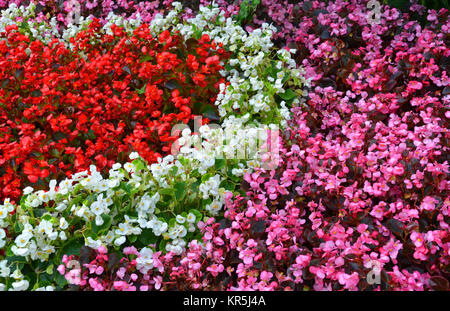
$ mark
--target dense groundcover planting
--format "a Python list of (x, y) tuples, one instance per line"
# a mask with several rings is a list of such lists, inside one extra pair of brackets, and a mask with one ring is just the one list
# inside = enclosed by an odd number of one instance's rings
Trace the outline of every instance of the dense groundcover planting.
[(0, 1), (0, 198), (0, 290), (267, 290), (449, 290), (450, 268), (449, 197), (449, 106), (450, 26), (448, 9), (433, 10), (413, 2), (405, 12), (383, 3), (377, 17), (365, 1), (216, 1), (180, 2), (166, 1), (13, 1)]

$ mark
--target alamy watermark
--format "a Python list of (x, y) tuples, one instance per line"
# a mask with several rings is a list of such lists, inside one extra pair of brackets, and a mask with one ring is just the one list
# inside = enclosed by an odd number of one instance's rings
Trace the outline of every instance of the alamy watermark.
[(366, 277), (366, 280), (369, 285), (375, 285), (373, 284), (380, 285), (381, 283), (381, 265), (378, 261), (370, 260), (366, 265), (366, 267), (371, 268), (372, 268), (369, 272)]
[(369, 24), (373, 25), (374, 24), (380, 24), (381, 22), (381, 5), (379, 1), (375, 0), (370, 0), (367, 4), (367, 8), (370, 10), (367, 16), (367, 20)]
[[(267, 170), (277, 169), (280, 158), (279, 141), (279, 131), (278, 127), (267, 128), (248, 125), (247, 126), (233, 127), (223, 129), (220, 125), (212, 123), (207, 125), (210, 131), (215, 131), (213, 141), (207, 141), (213, 145), (216, 150), (216, 159), (233, 159), (251, 161), (259, 161), (260, 167)], [(203, 142), (206, 136), (202, 134), (202, 117), (194, 117), (194, 136), (197, 135), (197, 139), (193, 140), (192, 147), (199, 151), (203, 150)], [(187, 124), (177, 124), (172, 127), (171, 136), (179, 136), (184, 129), (190, 129)], [(171, 154), (176, 157), (180, 152), (180, 147), (185, 146), (185, 143), (180, 143), (180, 139), (185, 139), (181, 136), (172, 145)], [(233, 145), (232, 142), (237, 143), (237, 145)]]
[(80, 19), (81, 13), (81, 7), (80, 3), (76, 0), (70, 0), (65, 2), (65, 11), (68, 12), (68, 13), (66, 17), (66, 23), (69, 24), (78, 24)]

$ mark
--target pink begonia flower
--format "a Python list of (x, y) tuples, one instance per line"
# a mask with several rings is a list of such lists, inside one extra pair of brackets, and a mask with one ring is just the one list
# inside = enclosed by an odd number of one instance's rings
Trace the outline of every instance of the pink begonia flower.
[(136, 291), (136, 287), (135, 286), (124, 281), (114, 281), (113, 285), (116, 290), (121, 291)]
[(418, 231), (413, 231), (410, 237), (416, 247), (421, 247), (424, 243), (424, 239), (423, 235), (417, 232)]
[(397, 164), (399, 165), (395, 166), (393, 171), (394, 175), (403, 175), (405, 171), (404, 170), (403, 166), (401, 164)]
[(260, 275), (260, 279), (263, 281), (267, 282), (273, 277), (273, 273), (266, 271), (262, 271)]
[(124, 255), (138, 255), (139, 253), (137, 249), (133, 246), (128, 246), (130, 247), (125, 247), (123, 250)]
[(98, 266), (95, 270), (95, 274), (100, 275), (104, 272), (104, 268), (102, 266)]
[(408, 88), (409, 88), (413, 89), (418, 90), (422, 89), (422, 85), (423, 86), (421, 82), (417, 81), (410, 81), (408, 84)]
[(90, 278), (89, 280), (89, 284), (94, 290), (95, 291), (102, 291), (104, 290), (104, 286), (99, 282), (98, 281), (96, 278)]
[(391, 260), (395, 260), (397, 256), (400, 249), (402, 249), (403, 245), (403, 244), (397, 241), (396, 241), (392, 238), (391, 238), (388, 243), (381, 248), (382, 253), (383, 252), (387, 252), (387, 254), (393, 259)]
[(121, 279), (123, 279), (126, 271), (126, 268), (124, 267), (123, 267), (119, 268), (119, 269), (116, 274), (117, 274), (117, 276)]
[(71, 269), (65, 276), (65, 277), (69, 284), (78, 285), (79, 285), (81, 280), (80, 275), (81, 270), (79, 269)]
[(247, 242), (247, 246), (250, 247), (256, 247), (258, 245), (256, 241), (253, 239), (249, 239)]
[(383, 208), (378, 205), (376, 207), (375, 205), (370, 213), (370, 215), (371, 215), (376, 218), (382, 220), (384, 216), (384, 212)]
[(244, 264), (248, 265), (252, 265), (253, 263), (253, 259), (255, 255), (251, 250), (246, 249), (239, 252), (239, 258), (241, 258), (243, 260)]
[(427, 210), (430, 211), (435, 209), (435, 207), (438, 202), (437, 200), (430, 196), (426, 196), (423, 200), (421, 206), (420, 204), (420, 208), (423, 210)]
[(157, 276), (153, 278), (154, 285), (155, 289), (159, 290), (161, 287), (163, 278), (161, 276)]
[(310, 266), (309, 269), (310, 272), (316, 275), (316, 277), (320, 279), (324, 279), (325, 277), (324, 271), (320, 268), (315, 266)]
[(345, 262), (343, 258), (342, 257), (338, 257), (335, 261), (336, 266), (339, 267), (343, 265), (344, 265)]
[(61, 264), (61, 265), (58, 266), (57, 271), (62, 275), (66, 274), (65, 273), (65, 266)]
[(223, 271), (224, 271), (224, 266), (222, 264), (216, 265), (218, 264), (214, 264), (210, 266), (205, 269), (210, 272), (214, 276), (216, 276)]
[(356, 290), (358, 289), (357, 286), (359, 282), (359, 276), (357, 272), (353, 272), (351, 275), (344, 273), (339, 273), (338, 276), (338, 280), (341, 285), (344, 285), (345, 288), (349, 290)]
[(107, 250), (103, 245), (101, 246), (98, 248), (97, 247), (97, 252), (99, 252), (101, 254), (106, 254), (107, 252)]

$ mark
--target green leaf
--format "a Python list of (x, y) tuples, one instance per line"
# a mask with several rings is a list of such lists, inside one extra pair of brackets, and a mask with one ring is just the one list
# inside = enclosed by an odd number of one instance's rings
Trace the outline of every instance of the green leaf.
[(56, 275), (50, 274), (52, 275), (46, 274), (40, 274), (39, 279), (39, 283), (38, 287), (42, 287), (50, 285), (51, 285), (56, 282), (55, 281), (59, 274), (59, 272), (58, 271)]
[(92, 229), (92, 232), (98, 235), (102, 233), (107, 231), (110, 227), (112, 223), (112, 217), (106, 214), (102, 214), (101, 216), (104, 222), (103, 223), (101, 226), (97, 226), (95, 222), (95, 218), (91, 223)]
[(146, 167), (144, 162), (139, 158), (132, 160), (132, 163), (135, 167), (137, 171), (139, 171), (145, 169), (145, 167)]
[(18, 221), (18, 223), (17, 221), (14, 225), (14, 232), (17, 234), (19, 234), (24, 228), (23, 224)]
[(158, 237), (154, 235), (153, 231), (150, 229), (143, 229), (141, 233), (138, 238), (141, 243), (145, 245), (154, 244), (158, 241)]
[(54, 266), (55, 265), (51, 264), (46, 268), (45, 272), (50, 275), (52, 275), (54, 271)]
[(208, 205), (212, 203), (212, 199), (209, 197), (206, 199), (202, 199), (202, 207), (204, 208)]
[(184, 197), (186, 193), (185, 188), (186, 190), (186, 183), (184, 182), (179, 182), (174, 185), (175, 191), (175, 196), (177, 200), (182, 200)]
[(133, 243), (137, 240), (138, 236), (136, 235), (130, 235), (132, 236), (128, 236), (128, 240), (132, 243)]
[(171, 174), (175, 176), (177, 174), (178, 170), (178, 166), (173, 166), (171, 169)]
[(126, 193), (131, 194), (132, 188), (132, 186), (131, 185), (124, 182), (121, 183), (119, 188), (125, 191)]
[(212, 174), (210, 173), (208, 173), (206, 174), (201, 177), (201, 181), (203, 182), (207, 181), (211, 176), (212, 178)]
[(202, 107), (200, 113), (205, 117), (212, 121), (218, 121), (220, 120), (220, 116), (219, 116), (215, 107), (216, 106), (206, 105)]
[(56, 273), (55, 279), (54, 279), (56, 283), (60, 288), (64, 288), (68, 283), (64, 276), (59, 273)]
[(170, 204), (169, 202), (160, 200), (160, 201), (156, 203), (156, 207), (160, 209), (160, 210), (163, 209), (167, 208)]
[(15, 256), (11, 249), (13, 245), (12, 243), (7, 249), (6, 252), (6, 256), (12, 257)]
[(14, 256), (10, 256), (6, 257), (6, 261), (7, 260), (9, 265), (13, 263), (26, 263), (27, 261), (25, 257), (21, 256), (20, 256), (12, 255)]
[(226, 163), (226, 159), (215, 159), (215, 168), (216, 170), (220, 170), (225, 167)]
[(176, 223), (176, 219), (175, 218), (171, 218), (169, 221), (168, 225), (170, 226), (168, 227), (174, 227)]
[(174, 193), (175, 189), (171, 188), (163, 188), (159, 190), (159, 193), (163, 195), (172, 195)]
[(233, 191), (235, 187), (233, 183), (230, 182), (225, 179), (219, 184), (221, 185), (218, 185), (226, 190), (231, 191)]
[(284, 93), (280, 93), (278, 94), (283, 100), (288, 101), (289, 101), (295, 98), (296, 97), (296, 93), (291, 90), (292, 89), (286, 89)]
[(51, 214), (49, 213), (47, 213), (42, 216), (42, 220), (46, 220), (49, 221), (53, 218)]
[(68, 256), (72, 255), (76, 255), (78, 256), (80, 255), (80, 251), (81, 247), (85, 244), (79, 239), (74, 239), (70, 240), (65, 244), (64, 245), (59, 252), (60, 257), (61, 259), (64, 254)]
[(137, 93), (140, 94), (144, 94), (145, 93), (146, 85), (148, 84), (145, 84), (142, 88), (137, 90)]
[(251, 18), (253, 14), (259, 5), (260, 4), (260, 0), (243, 0), (240, 5), (240, 9), (237, 15), (234, 16), (234, 17), (238, 24), (242, 25), (243, 24), (250, 18)]
[(168, 241), (163, 238), (160, 242), (158, 246), (158, 249), (163, 252), (165, 252), (165, 249), (167, 242)]
[(140, 63), (141, 63), (152, 60), (153, 57), (152, 56), (148, 54), (149, 55), (146, 55), (140, 59)]

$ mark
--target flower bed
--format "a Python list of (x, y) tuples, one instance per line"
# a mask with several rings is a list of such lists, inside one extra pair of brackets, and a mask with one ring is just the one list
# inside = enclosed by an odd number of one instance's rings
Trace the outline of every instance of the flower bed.
[[(1, 15), (0, 26), (5, 28), (0, 45), (6, 67), (1, 65), (2, 127), (0, 146), (4, 151), (3, 196), (17, 199), (15, 203), (6, 198), (0, 210), (0, 289), (11, 290), (193, 290), (448, 290), (450, 255), (448, 180), (449, 96), (448, 88), (449, 28), (448, 10), (427, 11), (427, 26), (386, 5), (375, 23), (365, 1), (306, 2), (274, 1), (229, 3), (220, 0), (218, 6), (182, 8), (176, 1), (172, 11), (162, 13), (156, 4), (124, 7), (124, 3), (107, 5), (102, 12), (94, 3), (82, 2), (82, 18), (75, 24), (36, 12), (59, 12), (52, 2), (18, 9), (13, 5)], [(423, 17), (424, 8), (414, 3), (410, 9)]]

